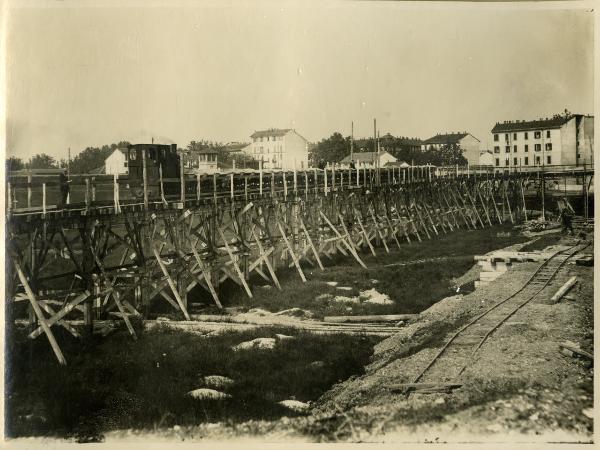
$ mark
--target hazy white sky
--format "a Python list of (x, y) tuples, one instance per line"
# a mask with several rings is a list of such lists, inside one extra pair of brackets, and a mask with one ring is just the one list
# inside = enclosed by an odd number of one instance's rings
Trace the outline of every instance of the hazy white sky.
[(152, 137), (184, 146), (191, 140), (245, 141), (253, 131), (270, 127), (293, 128), (313, 142), (339, 131), (349, 135), (351, 120), (355, 125), (355, 136), (372, 135), (372, 118), (376, 117), (381, 133), (427, 138), (438, 132), (468, 130), (485, 143), (490, 141), (489, 131), (497, 120), (544, 118), (567, 108), (573, 112), (593, 113), (593, 14), (584, 10), (508, 11), (471, 6), (470, 10), (444, 9), (415, 10), (394, 2), (311, 3), (306, 6), (288, 3), (192, 3), (177, 7), (119, 7), (77, 7), (67, 2), (33, 3), (31, 7), (13, 8), (9, 17), (8, 54), (8, 109), (7, 152), (26, 158), (40, 151), (65, 158), (69, 146), (74, 154), (87, 147), (121, 141), (149, 142)]

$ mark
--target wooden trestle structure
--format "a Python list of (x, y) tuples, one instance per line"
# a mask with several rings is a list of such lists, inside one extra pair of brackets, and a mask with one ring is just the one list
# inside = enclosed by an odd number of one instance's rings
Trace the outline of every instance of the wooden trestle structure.
[[(250, 173), (199, 175), (160, 181), (159, 195), (149, 198), (147, 187), (152, 181), (143, 180), (144, 198), (120, 201), (119, 186), (132, 180), (114, 180), (113, 201), (95, 201), (89, 193), (90, 183), (86, 181), (85, 201), (59, 207), (54, 205), (31, 206), (22, 210), (7, 208), (7, 260), (6, 275), (7, 321), (14, 321), (13, 307), (19, 302), (28, 302), (32, 339), (45, 334), (61, 364), (67, 364), (52, 331), (52, 326), (61, 326), (76, 337), (80, 332), (67, 319), (82, 315), (89, 331), (95, 320), (114, 317), (124, 321), (133, 339), (137, 337), (130, 320), (131, 316), (147, 316), (151, 302), (157, 299), (166, 302), (183, 318), (189, 320), (187, 296), (198, 285), (209, 293), (217, 307), (222, 308), (219, 286), (226, 280), (233, 280), (252, 298), (251, 277), (283, 289), (277, 274), (283, 269), (291, 269), (305, 282), (307, 265), (324, 271), (328, 260), (340, 253), (366, 268), (361, 254), (385, 251), (446, 233), (475, 229), (517, 220), (525, 215), (524, 178), (515, 175), (434, 177), (429, 169), (359, 169), (340, 170), (264, 171)], [(179, 198), (168, 198), (162, 194), (162, 183), (181, 183)]]

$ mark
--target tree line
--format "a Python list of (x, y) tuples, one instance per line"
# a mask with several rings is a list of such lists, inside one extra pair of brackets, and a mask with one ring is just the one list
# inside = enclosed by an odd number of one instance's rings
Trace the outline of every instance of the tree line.
[[(107, 157), (117, 148), (131, 145), (126, 141), (98, 147), (88, 147), (73, 157), (70, 163), (64, 159), (59, 160), (45, 153), (36, 154), (26, 161), (17, 157), (11, 157), (6, 160), (6, 170), (66, 168), (68, 164), (70, 173), (78, 174), (95, 172), (102, 168)], [(445, 145), (438, 149), (431, 149), (422, 150), (418, 145), (409, 145), (401, 138), (390, 137), (380, 142), (380, 146), (399, 160), (416, 165), (432, 164), (437, 166), (454, 165), (465, 165), (467, 161), (459, 145)], [(258, 163), (252, 156), (239, 152), (232, 152), (226, 151), (227, 146), (221, 142), (205, 140), (193, 140), (183, 149), (178, 149), (185, 154), (184, 161), (194, 163), (197, 158), (195, 154), (199, 151), (211, 149), (219, 152), (219, 166), (223, 168), (231, 168), (235, 159), (236, 167), (258, 168)], [(321, 140), (309, 150), (309, 160), (314, 167), (319, 167), (329, 163), (338, 163), (350, 154), (351, 142), (351, 136), (344, 137), (340, 132), (335, 132), (329, 137)], [(356, 140), (362, 147), (371, 151), (375, 148), (373, 138)], [(355, 151), (360, 151), (356, 144)]]
[[(391, 137), (384, 140), (380, 138), (380, 149), (385, 150), (399, 160), (412, 165), (422, 165), (431, 164), (436, 166), (459, 165), (466, 165), (467, 161), (459, 144), (447, 144), (438, 149), (429, 148), (422, 151), (420, 145), (408, 143), (402, 138)], [(344, 137), (340, 132), (335, 132), (328, 138), (323, 139), (314, 146), (310, 152), (309, 157), (310, 161), (313, 166), (319, 167), (327, 163), (338, 163), (351, 153), (351, 136)], [(357, 144), (360, 142), (360, 146), (369, 152), (375, 151), (376, 145), (373, 138), (355, 140), (354, 151), (357, 152), (361, 151)]]
[[(57, 159), (47, 153), (39, 153), (26, 160), (13, 156), (6, 159), (6, 171), (16, 171), (26, 169), (48, 169), (69, 168), (70, 173), (77, 174), (82, 174), (96, 172), (103, 168), (106, 158), (120, 147), (126, 147), (131, 144), (125, 140), (120, 142), (98, 147), (88, 147), (73, 157), (70, 162), (65, 159)], [(219, 151), (219, 164), (226, 167), (232, 167), (234, 158), (236, 167), (258, 167), (258, 163), (249, 155), (224, 151), (227, 145), (219, 142), (204, 140), (193, 140), (183, 149), (177, 149), (185, 154), (184, 161), (196, 162), (197, 158), (194, 154), (199, 151), (210, 149)]]

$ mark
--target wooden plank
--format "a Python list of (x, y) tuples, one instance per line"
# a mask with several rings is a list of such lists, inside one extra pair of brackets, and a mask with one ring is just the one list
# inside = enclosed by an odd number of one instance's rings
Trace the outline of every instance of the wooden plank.
[(323, 320), (324, 322), (333, 323), (351, 323), (358, 322), (356, 323), (367, 322), (395, 322), (402, 321), (413, 320), (421, 316), (418, 314), (394, 314), (390, 315), (368, 315), (346, 316), (325, 316)]
[(16, 270), (21, 283), (23, 286), (29, 298), (30, 303), (41, 326), (48, 339), (53, 350), (60, 364), (65, 365), (67, 364), (66, 360), (46, 320), (26, 277), (23, 272), (20, 265), (17, 260), (13, 257), (12, 262)]

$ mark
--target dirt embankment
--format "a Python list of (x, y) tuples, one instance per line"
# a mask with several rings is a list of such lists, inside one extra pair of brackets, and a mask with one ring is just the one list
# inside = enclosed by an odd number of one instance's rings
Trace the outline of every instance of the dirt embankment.
[[(495, 281), (468, 295), (447, 298), (422, 313), (422, 318), (376, 346), (373, 361), (366, 369), (366, 374), (337, 385), (322, 397), (315, 412), (326, 419), (342, 409), (350, 419), (332, 426), (337, 439), (380, 441), (470, 440), (523, 441), (549, 440), (590, 441), (592, 431), (593, 369), (588, 362), (561, 354), (558, 344), (567, 340), (579, 343), (582, 349), (593, 354), (593, 268), (567, 264), (550, 285), (495, 332), (479, 351), (459, 380), (464, 386), (450, 394), (414, 394), (409, 397), (390, 391), (387, 386), (411, 381), (428, 364), (452, 332), (488, 307), (517, 290), (538, 266), (535, 262), (517, 265)], [(549, 298), (572, 275), (577, 276), (578, 282), (567, 298), (550, 305)]]

